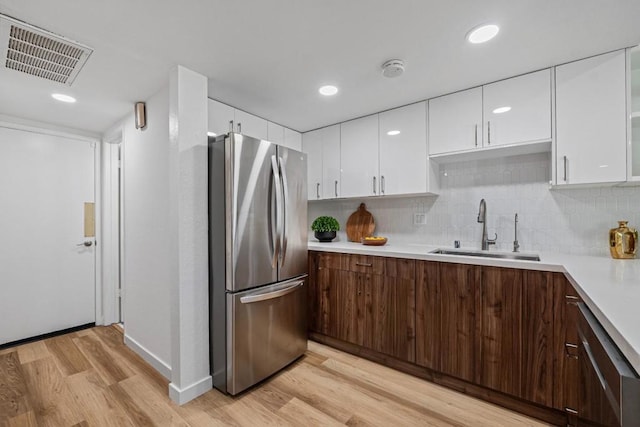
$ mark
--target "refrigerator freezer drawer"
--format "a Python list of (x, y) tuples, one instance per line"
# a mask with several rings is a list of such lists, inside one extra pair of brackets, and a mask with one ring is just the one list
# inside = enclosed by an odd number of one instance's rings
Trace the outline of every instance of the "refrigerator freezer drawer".
[(303, 277), (245, 292), (227, 294), (227, 393), (235, 395), (266, 378), (287, 365), (303, 354), (307, 348), (307, 311), (307, 278)]

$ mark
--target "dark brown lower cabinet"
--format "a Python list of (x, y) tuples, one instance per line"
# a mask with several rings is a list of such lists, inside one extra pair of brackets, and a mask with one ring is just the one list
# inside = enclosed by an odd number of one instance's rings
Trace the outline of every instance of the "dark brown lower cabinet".
[(577, 353), (572, 346), (577, 340), (574, 311), (577, 295), (562, 273), (461, 264), (318, 252), (310, 252), (310, 333), (329, 338), (325, 342), (406, 371), (545, 420), (552, 423), (571, 424), (573, 407), (578, 398)]
[(309, 317), (310, 331), (315, 332), (407, 361), (415, 362), (415, 260), (340, 254), (311, 252), (309, 264), (310, 268)]

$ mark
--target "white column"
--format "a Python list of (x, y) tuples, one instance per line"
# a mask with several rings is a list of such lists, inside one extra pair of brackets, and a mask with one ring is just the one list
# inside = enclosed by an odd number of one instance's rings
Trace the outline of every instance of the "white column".
[(171, 71), (170, 80), (169, 130), (170, 136), (170, 159), (169, 163), (171, 211), (170, 216), (178, 222), (177, 236), (173, 235), (173, 244), (177, 245), (179, 270), (178, 282), (171, 285), (171, 381), (169, 391), (171, 399), (178, 404), (183, 404), (213, 388), (209, 365), (208, 258), (207, 175), (207, 78), (178, 65)]

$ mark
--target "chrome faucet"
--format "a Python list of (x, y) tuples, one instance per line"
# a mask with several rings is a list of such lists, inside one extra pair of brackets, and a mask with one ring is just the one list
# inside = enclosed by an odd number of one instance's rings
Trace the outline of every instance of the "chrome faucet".
[(486, 203), (484, 199), (481, 199), (480, 203), (478, 216), (476, 221), (483, 224), (482, 237), (482, 250), (488, 250), (490, 245), (495, 245), (497, 240), (497, 232), (493, 239), (489, 239), (487, 235), (486, 222)]
[(514, 231), (515, 231), (513, 246), (513, 252), (519, 252), (519, 246), (517, 230), (518, 231), (517, 225), (518, 223), (518, 215), (516, 212), (515, 215)]

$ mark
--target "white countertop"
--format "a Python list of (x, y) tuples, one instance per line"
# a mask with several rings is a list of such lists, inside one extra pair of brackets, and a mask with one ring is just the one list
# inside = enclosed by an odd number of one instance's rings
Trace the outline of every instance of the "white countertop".
[(433, 254), (428, 252), (445, 247), (408, 243), (396, 244), (389, 242), (383, 246), (365, 246), (361, 244), (349, 242), (340, 242), (322, 243), (315, 241), (309, 241), (308, 250), (416, 259), (423, 260), (550, 271), (563, 272), (636, 371), (640, 374), (640, 259), (628, 260), (615, 260), (609, 257), (580, 256), (549, 253), (537, 253), (540, 257), (540, 262), (453, 255)]

